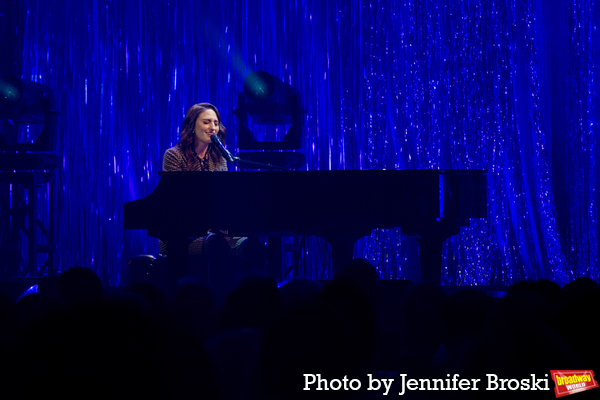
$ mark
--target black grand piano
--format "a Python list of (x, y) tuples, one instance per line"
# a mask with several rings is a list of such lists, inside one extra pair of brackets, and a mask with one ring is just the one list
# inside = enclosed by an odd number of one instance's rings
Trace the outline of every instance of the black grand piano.
[(123, 229), (147, 229), (149, 235), (163, 240), (167, 244), (170, 281), (175, 280), (187, 256), (188, 238), (205, 235), (208, 229), (227, 229), (232, 236), (267, 236), (314, 235), (327, 239), (331, 245), (334, 269), (352, 258), (352, 248), (356, 240), (371, 233), (372, 228), (389, 228), (400, 227), (403, 234), (413, 234), (418, 241), (423, 280), (440, 283), (442, 244), (449, 236), (459, 233), (461, 226), (468, 226), (470, 218), (485, 218), (487, 214), (487, 171), (461, 170), (341, 170), (337, 171), (259, 171), (215, 172), (162, 172), (158, 187), (144, 199), (123, 203)]

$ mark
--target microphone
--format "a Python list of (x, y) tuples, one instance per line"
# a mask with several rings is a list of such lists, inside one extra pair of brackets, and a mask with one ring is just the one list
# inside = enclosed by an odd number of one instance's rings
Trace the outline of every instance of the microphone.
[(224, 157), (228, 162), (233, 163), (236, 161), (236, 157), (233, 157), (231, 153), (225, 148), (220, 140), (216, 134), (210, 135), (211, 141), (220, 151)]

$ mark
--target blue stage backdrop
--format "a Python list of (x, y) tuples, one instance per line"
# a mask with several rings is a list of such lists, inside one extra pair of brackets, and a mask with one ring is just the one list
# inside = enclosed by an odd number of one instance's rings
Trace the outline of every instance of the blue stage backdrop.
[[(123, 258), (136, 253), (156, 253), (158, 244), (144, 232), (122, 233), (122, 203), (149, 195), (158, 183), (163, 152), (176, 143), (185, 111), (191, 104), (207, 100), (219, 107), (230, 134), (226, 144), (235, 150), (237, 122), (232, 112), (244, 78), (254, 70), (268, 71), (301, 91), (307, 116), (303, 150), (309, 170), (368, 169), (488, 169), (488, 219), (475, 221), (444, 246), (443, 279), (446, 284), (510, 284), (518, 280), (544, 278), (564, 282), (583, 275), (598, 280), (598, 153), (600, 34), (596, 25), (600, 15), (598, 0), (362, 0), (192, 1), (188, 0), (76, 1), (23, 0), (21, 30), (23, 42), (22, 78), (51, 86), (58, 102), (61, 168), (59, 267), (84, 266), (93, 268), (107, 285), (121, 285)], [(377, 231), (356, 245), (355, 254), (373, 261), (383, 278), (406, 278), (412, 243), (397, 230)], [(304, 270), (314, 277), (326, 277), (327, 254), (319, 240), (304, 249)]]

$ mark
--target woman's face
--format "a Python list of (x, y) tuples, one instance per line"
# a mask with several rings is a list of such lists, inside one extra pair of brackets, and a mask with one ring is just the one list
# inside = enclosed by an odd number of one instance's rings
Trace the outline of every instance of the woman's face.
[(215, 112), (211, 109), (207, 109), (199, 115), (196, 121), (195, 125), (194, 130), (196, 141), (206, 144), (211, 144), (211, 136), (217, 134), (219, 131), (219, 121)]

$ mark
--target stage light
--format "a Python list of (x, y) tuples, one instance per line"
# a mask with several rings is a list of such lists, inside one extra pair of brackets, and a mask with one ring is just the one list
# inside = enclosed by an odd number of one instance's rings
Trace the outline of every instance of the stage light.
[[(237, 108), (234, 112), (238, 117), (240, 126), (238, 134), (238, 148), (248, 150), (295, 150), (302, 147), (302, 129), (306, 110), (302, 109), (300, 92), (290, 85), (283, 82), (278, 78), (264, 71), (256, 71), (249, 75), (243, 82), (243, 90), (239, 93)], [(292, 125), (282, 140), (278, 142), (270, 142), (266, 141), (258, 142), (250, 130), (248, 124), (248, 117), (256, 125)]]
[(23, 92), (23, 83), (17, 78), (13, 76), (5, 76), (0, 78), (0, 104), (7, 107), (14, 104), (18, 102), (22, 96)]
[[(13, 76), (5, 76), (0, 78), (0, 121), (6, 121), (0, 128), (0, 151), (14, 152), (19, 151), (54, 151), (54, 133), (53, 118), (58, 114), (54, 109), (54, 97), (52, 89), (44, 85), (33, 82), (25, 82)], [(19, 139), (18, 126), (31, 126), (31, 134), (34, 138), (32, 142), (23, 142)], [(7, 159), (11, 155), (4, 155), (5, 164)]]
[(270, 125), (286, 125), (293, 124), (294, 115), (300, 107), (300, 92), (288, 84), (283, 83), (280, 79), (263, 71), (256, 71), (248, 76), (244, 81), (243, 86), (243, 93), (247, 100), (247, 111), (253, 122), (257, 124)]
[[(2, 200), (2, 209), (9, 215), (22, 215), (22, 218), (13, 218), (1, 229), (1, 234), (6, 236), (9, 247), (16, 249), (20, 256), (7, 266), (6, 271), (15, 271), (27, 276), (35, 276), (47, 269), (52, 273), (54, 269), (56, 228), (55, 220), (57, 200), (57, 185), (56, 170), (59, 164), (58, 157), (55, 153), (55, 117), (58, 113), (53, 110), (53, 92), (49, 87), (33, 82), (25, 82), (13, 76), (0, 77), (0, 182), (11, 186), (8, 201)], [(48, 253), (47, 259), (42, 266), (38, 265), (39, 253)], [(20, 245), (24, 238), (20, 231), (26, 232), (27, 245), (26, 250)], [(47, 205), (48, 209), (41, 214), (39, 207)], [(39, 215), (49, 215), (47, 222)], [(26, 255), (27, 264), (23, 263)]]
[(22, 123), (43, 124), (50, 113), (54, 113), (52, 110), (54, 102), (53, 90), (44, 85), (33, 82), (28, 82), (24, 83), (19, 79), (13, 76), (0, 77), (0, 118), (5, 118), (9, 120), (13, 123)]
[(248, 99), (256, 101), (267, 101), (272, 95), (275, 88), (275, 78), (269, 74), (263, 71), (258, 71), (249, 75), (243, 82), (243, 91)]

